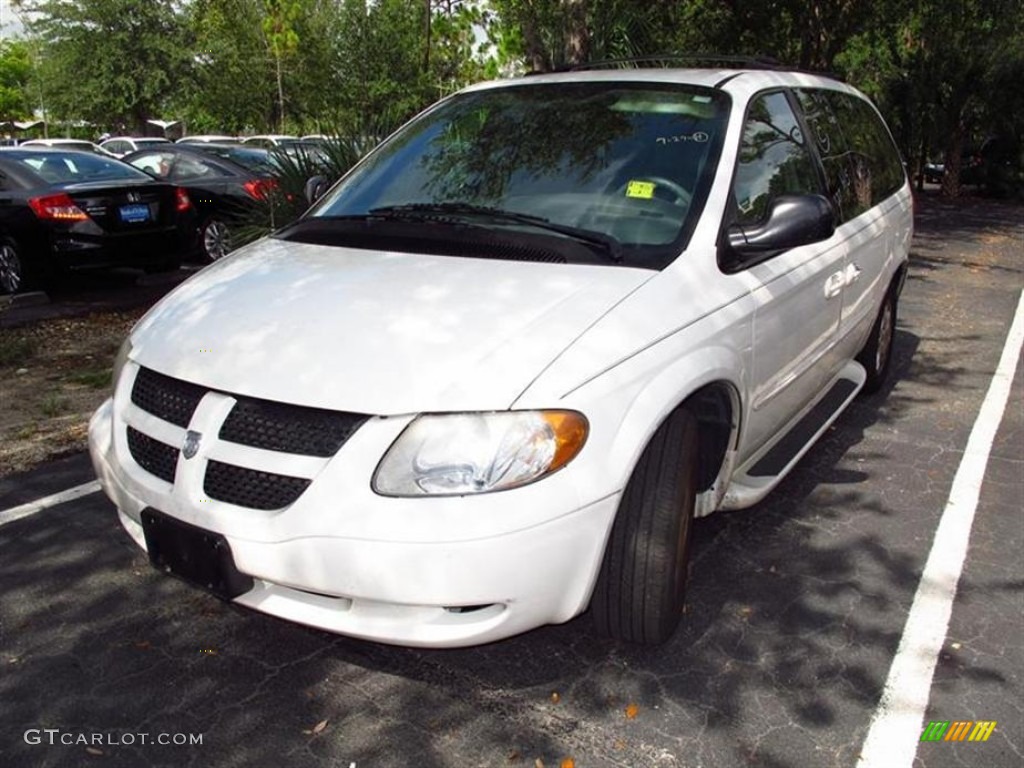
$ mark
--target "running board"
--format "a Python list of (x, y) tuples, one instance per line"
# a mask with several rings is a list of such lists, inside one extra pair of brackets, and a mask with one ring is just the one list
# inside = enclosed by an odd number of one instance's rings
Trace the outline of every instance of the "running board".
[(842, 370), (824, 396), (793, 423), (789, 429), (759, 451), (734, 474), (721, 505), (720, 509), (739, 509), (749, 507), (759, 502), (773, 490), (840, 415), (863, 387), (866, 377), (865, 369), (859, 362), (851, 361)]

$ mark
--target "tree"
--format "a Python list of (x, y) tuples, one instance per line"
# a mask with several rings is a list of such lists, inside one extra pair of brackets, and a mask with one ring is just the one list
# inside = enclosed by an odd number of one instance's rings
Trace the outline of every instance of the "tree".
[(502, 26), (513, 26), (517, 33), (504, 30), (498, 34), (513, 42), (510, 52), (521, 54), (530, 70), (540, 72), (574, 66), (591, 61), (663, 53), (671, 49), (671, 32), (681, 15), (679, 5), (668, 0), (492, 0)]
[(187, 66), (190, 50), (182, 21), (172, 0), (152, 0), (142, 3), (131, 0), (28, 0), (21, 4), (32, 20), (29, 29), (41, 49), (43, 75), (52, 84), (74, 83), (74, 87), (47, 87), (48, 107), (60, 118), (89, 120), (99, 125), (123, 122), (139, 132), (144, 132), (147, 119), (159, 116)]
[(32, 70), (31, 58), (27, 44), (22, 41), (12, 41), (0, 40), (0, 122), (26, 118), (30, 116), (32, 112), (29, 90)]
[(263, 33), (274, 61), (278, 100), (278, 121), (281, 132), (284, 132), (285, 108), (282, 67), (284, 58), (294, 56), (299, 44), (299, 37), (296, 31), (296, 24), (303, 10), (303, 5), (295, 0), (264, 0), (264, 16), (262, 22)]

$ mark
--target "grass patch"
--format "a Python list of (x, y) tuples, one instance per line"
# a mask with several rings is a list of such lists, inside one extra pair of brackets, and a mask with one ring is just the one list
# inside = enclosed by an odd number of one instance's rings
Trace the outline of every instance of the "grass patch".
[(86, 370), (71, 374), (66, 377), (66, 381), (70, 383), (81, 385), (94, 389), (104, 389), (109, 387), (111, 383), (112, 368), (104, 368), (100, 369)]
[(39, 405), (40, 412), (45, 416), (49, 418), (53, 418), (59, 416), (67, 410), (69, 405), (68, 400), (57, 393), (50, 393), (43, 398)]
[(32, 423), (24, 426), (15, 431), (14, 436), (15, 440), (26, 440), (36, 435), (39, 430), (37, 424)]
[(0, 366), (18, 366), (27, 363), (36, 353), (36, 343), (32, 338), (7, 334), (0, 334)]

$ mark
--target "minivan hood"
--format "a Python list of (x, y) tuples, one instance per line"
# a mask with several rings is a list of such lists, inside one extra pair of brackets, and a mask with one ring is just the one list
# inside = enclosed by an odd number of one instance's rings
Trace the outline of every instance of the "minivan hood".
[(656, 273), (648, 270), (606, 266), (545, 264), (383, 252), (289, 242), (266, 238), (197, 273), (157, 304), (133, 330), (131, 360), (160, 372), (222, 391), (317, 407), (381, 415), (429, 411), (505, 409), (575, 339), (619, 301)]

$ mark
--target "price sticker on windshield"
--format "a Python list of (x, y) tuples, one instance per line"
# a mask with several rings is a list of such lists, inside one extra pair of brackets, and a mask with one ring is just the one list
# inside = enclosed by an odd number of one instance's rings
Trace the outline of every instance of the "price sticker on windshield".
[(649, 199), (653, 198), (656, 185), (651, 182), (635, 180), (628, 181), (626, 189), (626, 196), (632, 198)]

